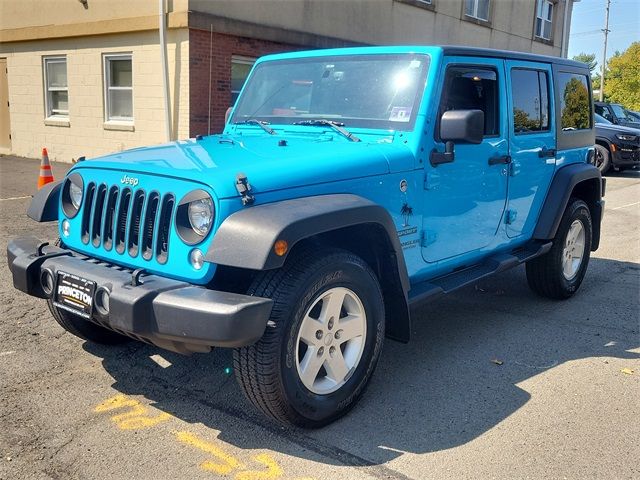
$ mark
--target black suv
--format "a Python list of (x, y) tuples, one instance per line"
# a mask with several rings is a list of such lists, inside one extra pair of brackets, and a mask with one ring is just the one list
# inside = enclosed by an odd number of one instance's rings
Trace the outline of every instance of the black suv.
[(614, 124), (636, 128), (640, 128), (640, 120), (639, 120), (620, 104), (612, 104), (605, 102), (595, 102), (594, 105), (595, 109), (595, 113), (603, 117), (610, 122)]
[(594, 116), (595, 120), (596, 141), (595, 164), (603, 175), (611, 168), (617, 171), (629, 168), (637, 168), (640, 164), (640, 129), (616, 125), (596, 113)]

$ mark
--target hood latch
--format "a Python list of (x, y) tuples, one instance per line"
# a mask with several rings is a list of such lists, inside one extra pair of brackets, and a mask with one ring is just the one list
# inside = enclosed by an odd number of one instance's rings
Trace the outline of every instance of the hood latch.
[(252, 190), (247, 178), (246, 174), (242, 173), (238, 173), (236, 176), (236, 189), (240, 195), (242, 202), (244, 206), (252, 205), (255, 201), (255, 197), (251, 193)]

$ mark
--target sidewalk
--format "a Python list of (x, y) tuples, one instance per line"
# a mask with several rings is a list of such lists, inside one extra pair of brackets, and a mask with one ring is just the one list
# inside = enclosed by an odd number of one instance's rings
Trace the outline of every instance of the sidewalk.
[[(0, 155), (0, 200), (30, 196), (34, 195), (37, 190), (37, 186), (39, 171), (40, 159), (34, 159), (9, 155)], [(55, 181), (63, 178), (72, 165), (71, 163), (51, 162), (52, 169)]]

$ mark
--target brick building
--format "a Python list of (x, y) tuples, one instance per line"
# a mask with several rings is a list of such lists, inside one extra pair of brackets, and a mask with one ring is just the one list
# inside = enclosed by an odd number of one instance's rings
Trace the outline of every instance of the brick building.
[[(169, 119), (169, 138), (178, 139), (222, 130), (225, 110), (233, 103), (255, 59), (264, 54), (300, 49), (325, 48), (364, 44), (458, 44), (515, 50), (554, 55), (566, 55), (572, 2), (580, 0), (164, 0), (162, 13), (156, 0), (0, 0), (0, 152), (35, 157), (45, 145), (53, 159), (67, 162), (82, 155), (89, 156), (167, 141), (165, 117)], [(164, 85), (159, 32), (160, 20), (166, 25), (167, 89)], [(166, 90), (169, 108), (164, 107)]]

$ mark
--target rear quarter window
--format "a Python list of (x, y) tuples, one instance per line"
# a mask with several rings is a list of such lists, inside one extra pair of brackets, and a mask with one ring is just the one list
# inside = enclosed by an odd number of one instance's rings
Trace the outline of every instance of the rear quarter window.
[(560, 72), (558, 76), (558, 91), (560, 99), (560, 116), (561, 130), (566, 131), (583, 130), (592, 128), (590, 97), (587, 76), (582, 74)]

